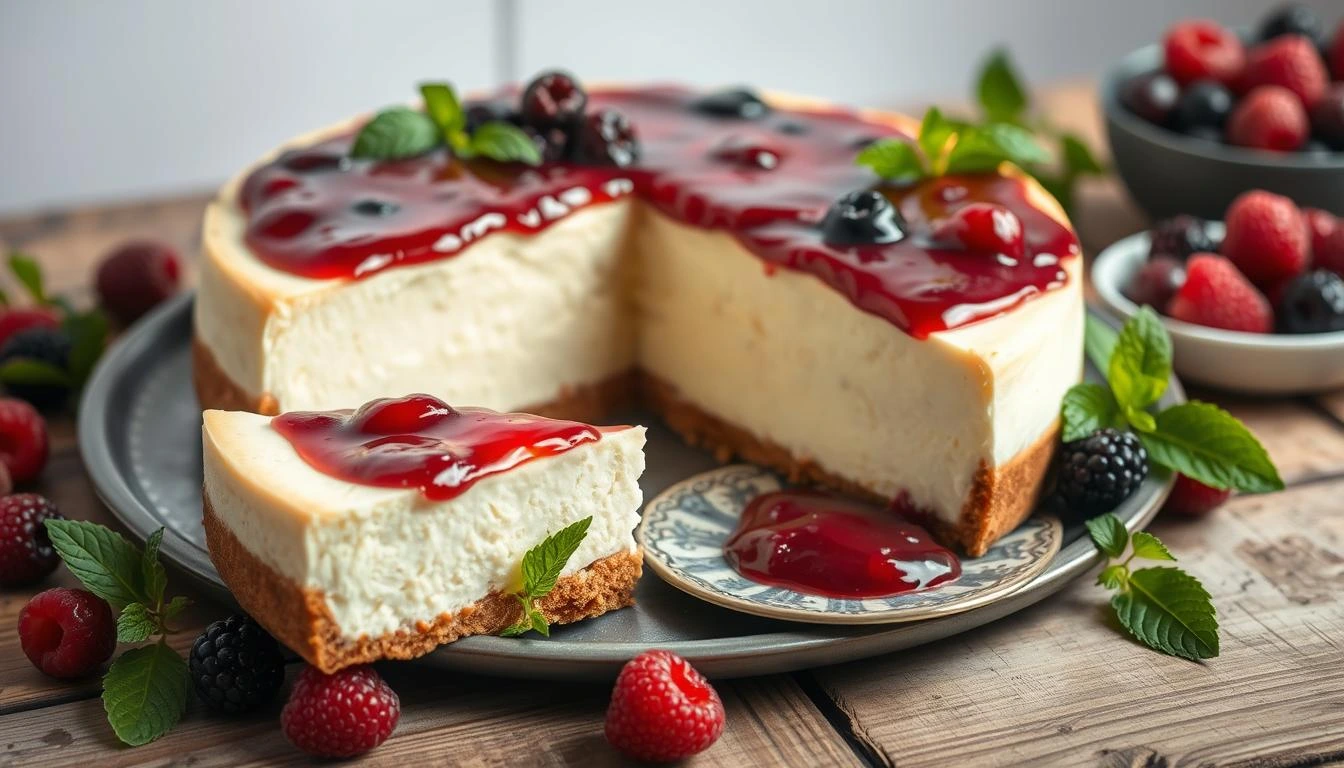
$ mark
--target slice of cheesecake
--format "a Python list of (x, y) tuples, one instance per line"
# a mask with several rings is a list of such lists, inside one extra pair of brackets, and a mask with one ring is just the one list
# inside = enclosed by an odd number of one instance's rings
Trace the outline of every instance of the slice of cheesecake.
[(464, 635), (501, 633), (521, 619), (521, 564), (526, 553), (549, 536), (588, 517), (591, 523), (552, 591), (535, 605), (550, 624), (574, 622), (630, 605), (642, 560), (632, 536), (642, 499), (638, 481), (644, 467), (644, 427), (605, 428), (473, 408), (453, 409), (426, 395), (373, 402), (356, 411), (300, 412), (275, 417), (214, 410), (204, 412), (204, 521), (211, 558), (240, 605), (290, 648), (324, 672), (383, 658), (413, 658)]

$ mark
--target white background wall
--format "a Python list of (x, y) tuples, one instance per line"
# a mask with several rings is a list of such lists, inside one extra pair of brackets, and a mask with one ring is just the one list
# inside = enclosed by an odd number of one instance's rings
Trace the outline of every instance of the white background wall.
[[(412, 96), (417, 80), (447, 77), (464, 90), (527, 76), (544, 67), (565, 66), (586, 79), (672, 79), (707, 85), (742, 82), (873, 106), (965, 98), (978, 60), (994, 44), (1007, 43), (1030, 82), (1038, 84), (1066, 77), (1096, 75), (1122, 53), (1156, 39), (1177, 18), (1207, 15), (1231, 24), (1252, 25), (1272, 0), (623, 0), (27, 0), (0, 0), (0, 212), (211, 187), (287, 136)], [(1327, 19), (1344, 14), (1343, 0), (1308, 0)]]

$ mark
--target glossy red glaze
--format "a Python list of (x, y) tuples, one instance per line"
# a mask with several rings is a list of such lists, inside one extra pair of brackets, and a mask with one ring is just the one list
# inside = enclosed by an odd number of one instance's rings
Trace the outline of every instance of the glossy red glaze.
[[(895, 128), (841, 109), (806, 111), (777, 109), (756, 120), (715, 117), (690, 108), (695, 95), (678, 87), (592, 93), (587, 109), (616, 108), (629, 118), (641, 144), (637, 163), (626, 168), (549, 164), (536, 168), (483, 161), (459, 162), (442, 150), (404, 161), (352, 160), (346, 156), (353, 137), (345, 135), (285, 153), (253, 172), (241, 188), (241, 204), (248, 215), (246, 242), (262, 261), (279, 270), (312, 278), (359, 278), (387, 268), (449, 257), (494, 232), (535, 233), (572, 212), (634, 194), (663, 213), (690, 226), (729, 232), (772, 270), (775, 265), (812, 274), (849, 298), (855, 305), (918, 337), (992, 316), (1067, 281), (1060, 262), (1080, 252), (1074, 234), (1028, 201), (1022, 179), (991, 176), (941, 179), (918, 187), (886, 190), (908, 220), (910, 236), (898, 243), (870, 246), (834, 246), (823, 243), (817, 225), (832, 202), (845, 193), (874, 186), (876, 177), (853, 161), (859, 148), (876, 138), (901, 136)], [(1024, 228), (1024, 257), (1006, 258), (932, 240), (937, 220), (973, 201), (996, 203), (1015, 213)]]
[(756, 582), (837, 598), (863, 598), (888, 596), (943, 584), (959, 577), (962, 569), (956, 554), (936, 543), (928, 531), (893, 512), (880, 510), (860, 503), (813, 490), (787, 490), (763, 494), (750, 501), (724, 548), (725, 558), (741, 575)]
[(454, 499), (484, 477), (502, 473), (538, 458), (561, 454), (582, 444), (601, 440), (601, 430), (581, 423), (546, 419), (528, 414), (502, 413), (482, 408), (454, 408), (432, 396), (420, 395), (373, 401), (354, 411), (294, 412), (276, 416), (271, 422), (276, 431), (290, 442), (304, 461), (320, 472), (356, 484), (393, 488), (417, 488), (431, 501)]

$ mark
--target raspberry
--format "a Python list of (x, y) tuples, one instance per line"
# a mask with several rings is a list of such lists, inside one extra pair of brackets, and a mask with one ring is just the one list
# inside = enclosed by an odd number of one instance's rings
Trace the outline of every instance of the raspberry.
[(253, 711), (271, 702), (284, 680), (284, 660), (278, 642), (249, 616), (235, 615), (211, 623), (193, 644), (189, 657), (189, 666), (193, 683), (199, 698), (212, 709), (223, 714), (236, 715)]
[(1197, 254), (1188, 261), (1186, 281), (1169, 304), (1167, 310), (1168, 315), (1182, 321), (1215, 328), (1255, 333), (1269, 333), (1273, 325), (1273, 314), (1268, 300), (1225, 258), (1211, 254)]
[(1276, 85), (1264, 85), (1254, 89), (1237, 105), (1228, 121), (1227, 138), (1231, 144), (1254, 149), (1288, 152), (1300, 149), (1306, 143), (1310, 130), (1308, 116), (1298, 97), (1291, 91)]
[(9, 587), (31, 584), (41, 580), (54, 571), (60, 560), (49, 539), (44, 523), (48, 519), (64, 519), (55, 506), (45, 498), (36, 494), (25, 493), (0, 497), (0, 586)]
[(1223, 504), (1232, 494), (1231, 490), (1218, 490), (1182, 475), (1178, 474), (1171, 494), (1163, 506), (1163, 511), (1191, 517), (1197, 517), (1205, 515)]
[(1139, 269), (1124, 288), (1124, 295), (1136, 304), (1152, 306), (1159, 311), (1164, 311), (1172, 298), (1185, 280), (1185, 268), (1182, 262), (1170, 256), (1160, 255), (1154, 257)]
[(43, 308), (17, 308), (0, 311), (0, 347), (16, 333), (33, 328), (57, 329), (60, 325), (60, 319), (54, 311)]
[(380, 745), (391, 735), (399, 720), (400, 704), (398, 697), (371, 666), (355, 666), (327, 675), (312, 667), (304, 667), (281, 714), (282, 728), (287, 738), (298, 748), (310, 754), (322, 757), (350, 757), (364, 753)]
[(1056, 478), (1056, 494), (1070, 510), (1088, 517), (1113, 510), (1137, 489), (1148, 473), (1147, 452), (1134, 434), (1109, 428), (1098, 431), (1087, 437), (1064, 444), (1060, 453)]
[(1203, 79), (1211, 79), (1230, 86), (1241, 76), (1246, 62), (1245, 48), (1235, 34), (1213, 21), (1205, 20), (1192, 20), (1179, 23), (1170, 28), (1164, 40), (1165, 70), (1182, 86)]
[(1288, 198), (1259, 190), (1253, 190), (1238, 196), (1226, 211), (1226, 232), (1221, 252), (1248, 278), (1259, 287), (1267, 289), (1300, 273), (1306, 268), (1309, 258), (1310, 240), (1304, 220), (1297, 206)]
[(0, 462), (4, 465), (13, 484), (22, 484), (34, 479), (44, 467), (48, 456), (48, 439), (46, 425), (39, 413), (29, 403), (13, 398), (0, 398)]
[(1313, 266), (1329, 270), (1344, 275), (1344, 235), (1339, 234), (1344, 230), (1344, 222), (1329, 212), (1313, 208), (1303, 208), (1302, 213), (1307, 225), (1311, 243), (1311, 262)]
[(725, 712), (719, 696), (702, 675), (679, 656), (669, 651), (651, 650), (640, 654), (627, 663), (618, 676), (606, 716), (605, 737), (617, 750), (636, 760), (667, 762), (683, 759), (708, 749), (721, 735), (725, 722)]
[[(63, 371), (67, 370), (72, 344), (69, 336), (62, 331), (43, 327), (35, 327), (15, 333), (0, 348), (0, 364), (19, 359), (37, 362)], [(68, 398), (70, 391), (68, 383), (61, 382), (43, 383), (11, 383), (4, 385), (9, 394), (27, 401), (38, 408), (51, 409), (64, 404)]]
[(1245, 75), (1242, 81), (1243, 86), (1250, 89), (1266, 85), (1273, 85), (1285, 88), (1295, 94), (1303, 106), (1309, 109), (1322, 97), (1329, 83), (1329, 77), (1313, 42), (1306, 37), (1298, 35), (1285, 35), (1253, 48), (1248, 57)]
[(56, 678), (69, 679), (82, 677), (94, 671), (111, 657), (116, 645), (116, 626), (112, 611), (106, 602), (89, 592), (78, 589), (54, 588), (35, 595), (23, 609), (19, 617), (18, 630), (21, 646), (26, 656), (42, 672)]
[(175, 250), (166, 244), (153, 241), (133, 241), (120, 246), (104, 257), (96, 273), (96, 287), (101, 305), (120, 322), (128, 325), (176, 292), (180, 273), (179, 259)]
[(970, 252), (990, 255), (1001, 254), (1020, 261), (1025, 256), (1025, 242), (1022, 222), (1014, 213), (1001, 205), (977, 202), (961, 207), (934, 228), (934, 240), (959, 244)]

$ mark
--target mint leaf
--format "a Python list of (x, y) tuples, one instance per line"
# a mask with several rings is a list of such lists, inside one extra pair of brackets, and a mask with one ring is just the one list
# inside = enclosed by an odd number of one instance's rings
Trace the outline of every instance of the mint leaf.
[(105, 347), (108, 333), (108, 322), (106, 316), (97, 309), (83, 313), (72, 313), (67, 315), (62, 325), (72, 342), (68, 366), (70, 377), (74, 386), (81, 386), (88, 378)]
[(26, 358), (13, 358), (0, 366), (0, 383), (7, 385), (16, 385), (70, 387), (74, 384), (69, 373), (62, 369), (44, 361)]
[(156, 631), (157, 626), (147, 607), (143, 603), (135, 602), (125, 606), (119, 615), (117, 621), (117, 641), (121, 643), (139, 643), (149, 638)]
[(1008, 52), (1004, 49), (997, 49), (990, 56), (982, 67), (978, 77), (976, 90), (978, 102), (991, 120), (1012, 122), (1020, 119), (1027, 105), (1027, 97), (1010, 59)]
[(1105, 568), (1098, 574), (1097, 583), (1109, 589), (1118, 589), (1124, 586), (1128, 578), (1129, 574), (1128, 568), (1124, 565), (1120, 564), (1115, 564)]
[(907, 183), (919, 180), (927, 175), (922, 158), (913, 146), (906, 141), (898, 139), (882, 139), (869, 145), (859, 152), (855, 160), (857, 164), (869, 167), (881, 178), (898, 183)]
[(386, 159), (402, 159), (424, 154), (442, 143), (442, 138), (437, 125), (427, 114), (405, 107), (394, 107), (380, 112), (364, 125), (357, 136), (351, 150), (351, 156), (359, 158)]
[(9, 267), (16, 278), (25, 288), (36, 302), (43, 304), (49, 303), (45, 293), (43, 275), (40, 267), (36, 260), (18, 251), (9, 254)]
[(529, 612), (529, 618), (531, 625), (531, 629), (539, 633), (544, 636), (549, 637), (549, 623), (541, 612), (535, 609)]
[(547, 538), (524, 555), (522, 566), (524, 581), (523, 593), (527, 598), (537, 599), (543, 597), (553, 589), (566, 564), (585, 538), (592, 521), (590, 516), (568, 526)]
[(1126, 407), (1124, 414), (1126, 420), (1136, 431), (1141, 433), (1154, 431), (1156, 425), (1156, 421), (1152, 414), (1144, 410), (1137, 410), (1131, 407)]
[(167, 579), (164, 567), (160, 561), (158, 555), (165, 529), (161, 527), (149, 536), (142, 555), (141, 562), (142, 575), (145, 593), (149, 604), (158, 606), (163, 598)]
[(1198, 401), (1192, 401), (1165, 409), (1157, 415), (1154, 431), (1138, 435), (1153, 462), (1220, 490), (1229, 488), (1252, 493), (1282, 490), (1284, 485), (1273, 462), (1253, 434), (1235, 418), (1216, 406)]
[(1074, 385), (1064, 396), (1061, 407), (1061, 418), (1063, 425), (1062, 441), (1069, 442), (1083, 438), (1100, 429), (1116, 426), (1120, 420), (1120, 411), (1110, 390), (1103, 385), (1088, 383)]
[(470, 146), (473, 153), (501, 162), (520, 162), (530, 165), (539, 165), (542, 159), (539, 149), (529, 136), (519, 127), (503, 121), (489, 121), (478, 127), (472, 136)]
[(1209, 594), (1197, 580), (1177, 568), (1161, 567), (1143, 569), (1133, 572), (1128, 579), (1126, 590), (1114, 596), (1112, 604), (1121, 623), (1134, 637), (1150, 647), (1172, 655), (1193, 660), (1215, 657), (1220, 653), (1216, 613)]
[(1092, 363), (1103, 375), (1107, 375), (1114, 349), (1118, 341), (1118, 334), (1110, 325), (1088, 313), (1085, 319), (1085, 351), (1088, 358)]
[(959, 133), (957, 141), (947, 156), (945, 167), (947, 173), (983, 173), (995, 170), (1002, 162), (1009, 161), (1021, 166), (1048, 160), (1049, 156), (1026, 129), (1005, 123), (993, 123), (980, 127), (969, 128)]
[(1105, 174), (1105, 169), (1092, 153), (1089, 147), (1078, 137), (1072, 134), (1064, 133), (1060, 138), (1063, 162), (1066, 173), (1070, 176)]
[(164, 608), (162, 614), (162, 619), (165, 623), (171, 621), (181, 614), (186, 608), (193, 604), (193, 601), (184, 596), (174, 596), (167, 604)]
[(1128, 321), (1120, 333), (1109, 362), (1108, 379), (1116, 399), (1122, 408), (1140, 410), (1156, 402), (1166, 390), (1171, 372), (1172, 352), (1170, 338), (1156, 313), (1149, 307), (1144, 306)]
[(466, 122), (465, 113), (451, 85), (447, 83), (426, 83), (419, 86), (425, 106), (425, 111), (438, 128), (445, 140), (452, 136), (465, 130)]
[(112, 665), (104, 679), (103, 701), (109, 722), (119, 739), (126, 744), (136, 746), (151, 742), (169, 731), (179, 720), (186, 707), (189, 681), (188, 668), (182, 657), (162, 641), (155, 644), (126, 651)]
[(952, 137), (969, 128), (969, 124), (963, 121), (946, 118), (937, 107), (931, 107), (926, 112), (921, 124), (919, 139), (919, 146), (924, 155), (928, 168), (932, 169), (933, 175), (940, 175), (945, 172), (943, 161), (947, 152), (949, 141)]
[(1122, 555), (1125, 550), (1129, 540), (1129, 534), (1120, 519), (1113, 514), (1109, 513), (1085, 521), (1085, 525), (1098, 549), (1111, 558), (1116, 558)]
[(1152, 560), (1176, 561), (1176, 559), (1159, 539), (1154, 535), (1145, 531), (1137, 531), (1132, 536), (1133, 555), (1138, 558)]
[(84, 521), (47, 519), (45, 523), (52, 544), (69, 569), (89, 591), (108, 602), (116, 609), (135, 602), (148, 602), (144, 594), (140, 551), (121, 535), (103, 526)]

